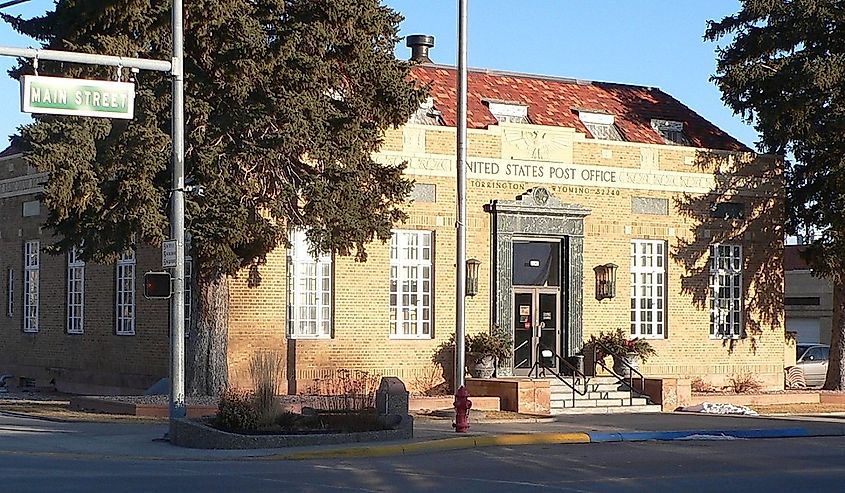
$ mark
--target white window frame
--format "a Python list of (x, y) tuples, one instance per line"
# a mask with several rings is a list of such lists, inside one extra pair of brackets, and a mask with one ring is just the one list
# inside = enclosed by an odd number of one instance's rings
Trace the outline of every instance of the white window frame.
[(692, 145), (689, 139), (684, 132), (684, 126), (683, 122), (677, 121), (658, 119), (651, 119), (651, 127), (661, 136), (666, 144), (671, 145), (690, 146)]
[(288, 325), (287, 336), (292, 339), (328, 339), (332, 338), (333, 314), (333, 268), (331, 255), (322, 255), (315, 258), (309, 251), (310, 245), (307, 239), (305, 230), (290, 230), (289, 236), (290, 246), (287, 251), (288, 284), (287, 297), (287, 317)]
[(78, 251), (74, 245), (67, 253), (67, 299), (66, 330), (68, 334), (84, 334), (84, 303), (85, 295), (84, 291), (85, 277), (85, 262), (78, 259)]
[(37, 333), (39, 329), (40, 268), (40, 241), (36, 240), (25, 241), (24, 250), (24, 285), (23, 326), (23, 331), (29, 333)]
[(594, 138), (600, 140), (625, 141), (619, 130), (615, 125), (615, 119), (613, 115), (608, 114), (579, 111), (579, 118)]
[(116, 263), (115, 318), (115, 333), (118, 335), (135, 335), (135, 272), (136, 262), (134, 250), (130, 249), (121, 254)]
[(433, 267), (432, 263), (434, 240), (432, 231), (422, 230), (394, 230), (390, 243), (389, 335), (390, 339), (431, 339), (433, 332), (432, 306), (433, 302)]
[(15, 271), (11, 266), (7, 270), (7, 317), (14, 317), (14, 293)]
[(482, 100), (487, 105), (490, 112), (496, 119), (498, 123), (510, 123), (531, 124), (528, 114), (528, 106), (523, 104), (488, 100)]
[(631, 276), (631, 335), (638, 338), (659, 339), (664, 338), (666, 333), (666, 298), (667, 294), (666, 285), (667, 277), (666, 242), (662, 240), (631, 240), (630, 270)]
[(743, 337), (744, 332), (743, 315), (743, 261), (742, 246), (738, 244), (715, 244), (711, 246), (710, 265), (710, 339), (737, 339)]

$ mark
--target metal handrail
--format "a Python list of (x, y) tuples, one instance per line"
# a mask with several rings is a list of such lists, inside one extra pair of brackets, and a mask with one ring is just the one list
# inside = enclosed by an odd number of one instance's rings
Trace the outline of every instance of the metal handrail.
[[(528, 376), (530, 377), (536, 371), (537, 378), (545, 375), (546, 370), (549, 370), (556, 378), (567, 386), (572, 390), (572, 405), (575, 406), (575, 395), (585, 396), (588, 392), (588, 377), (574, 365), (567, 361), (550, 348), (538, 345), (538, 349), (547, 350), (551, 353), (554, 360), (560, 363), (572, 371), (572, 383), (565, 380), (563, 376), (552, 367), (541, 365), (541, 357), (536, 360), (529, 371)], [(584, 386), (584, 390), (581, 391), (576, 388), (576, 377), (580, 378)]]
[[(616, 378), (619, 383), (628, 386), (629, 392), (629, 404), (633, 406), (633, 399), (634, 387), (633, 389), (634, 373), (639, 376), (640, 384), (640, 391), (645, 393), (644, 378), (643, 374), (624, 359), (618, 354), (613, 352), (605, 345), (598, 341), (593, 341), (593, 363), (598, 364)], [(602, 354), (613, 356), (615, 360), (620, 362), (629, 369), (628, 378), (629, 382), (625, 384), (625, 378), (617, 374), (612, 368), (608, 368), (603, 361), (604, 357), (599, 358), (599, 347), (603, 350)]]

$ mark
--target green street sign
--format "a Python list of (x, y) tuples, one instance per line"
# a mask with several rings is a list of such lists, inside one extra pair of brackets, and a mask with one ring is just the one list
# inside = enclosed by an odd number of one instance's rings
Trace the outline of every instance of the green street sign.
[(27, 75), (21, 78), (21, 87), (22, 91), (21, 110), (28, 113), (37, 113), (129, 119), (133, 119), (135, 90), (134, 83), (80, 79), (75, 79)]

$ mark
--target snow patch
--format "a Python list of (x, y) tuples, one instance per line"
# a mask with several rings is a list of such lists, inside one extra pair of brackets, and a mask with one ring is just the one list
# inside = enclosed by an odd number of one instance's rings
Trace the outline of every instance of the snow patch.
[(738, 440), (739, 438), (732, 436), (721, 434), (717, 435), (701, 434), (694, 434), (684, 437), (677, 438), (674, 440)]
[(759, 414), (752, 409), (745, 406), (723, 403), (714, 403), (704, 402), (700, 404), (692, 406), (688, 406), (681, 408), (681, 411), (688, 412), (694, 412), (712, 414), (731, 414), (756, 416)]

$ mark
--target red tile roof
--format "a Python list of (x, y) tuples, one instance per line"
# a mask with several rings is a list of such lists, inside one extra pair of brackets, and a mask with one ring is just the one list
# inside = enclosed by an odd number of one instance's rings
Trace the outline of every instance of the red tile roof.
[[(483, 128), (498, 123), (481, 100), (507, 101), (527, 105), (529, 118), (533, 124), (574, 128), (590, 137), (590, 134), (580, 120), (576, 110), (611, 113), (615, 118), (614, 122), (627, 141), (654, 144), (664, 144), (663, 138), (652, 129), (650, 122), (652, 118), (684, 122), (685, 134), (695, 147), (735, 151), (751, 151), (747, 147), (669, 95), (656, 88), (610, 83), (583, 81), (534, 75), (472, 69), (468, 71), (467, 119), (469, 128)], [(441, 111), (446, 126), (456, 126), (457, 71), (454, 67), (432, 64), (416, 65), (412, 72), (415, 78), (425, 84), (431, 84), (430, 93), (434, 100), (434, 107)]]

